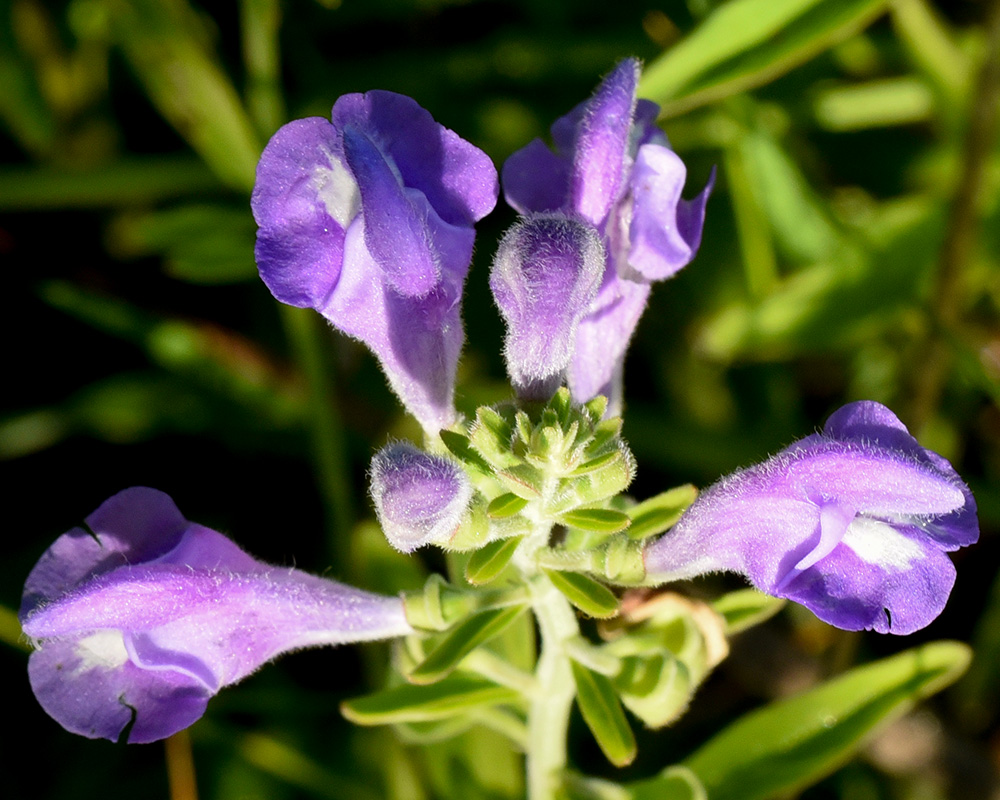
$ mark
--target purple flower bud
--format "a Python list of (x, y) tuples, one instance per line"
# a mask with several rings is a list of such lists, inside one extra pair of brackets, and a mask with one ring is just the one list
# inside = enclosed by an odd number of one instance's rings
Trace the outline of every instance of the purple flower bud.
[(968, 487), (944, 458), (921, 447), (891, 411), (878, 403), (867, 401), (846, 405), (829, 418), (823, 432), (803, 439), (763, 463), (736, 473), (704, 491), (672, 530), (646, 548), (645, 561), (649, 578), (662, 582), (723, 570), (741, 572), (761, 591), (803, 604), (824, 620), (840, 628), (907, 634), (928, 625), (943, 609), (955, 579), (955, 569), (946, 553), (978, 540), (976, 504)]
[(665, 135), (654, 125), (659, 106), (636, 97), (640, 65), (635, 59), (625, 59), (605, 78), (592, 97), (555, 122), (551, 129), (556, 152), (552, 152), (538, 139), (510, 156), (502, 170), (504, 192), (508, 203), (521, 213), (557, 211), (582, 218), (596, 226), (606, 245), (606, 258), (602, 285), (579, 323), (567, 379), (575, 402), (585, 402), (601, 392), (609, 396), (612, 414), (620, 408), (621, 372), (626, 348), (647, 301), (651, 282), (670, 277), (694, 258), (700, 243), (705, 207), (713, 181), (691, 202), (680, 199), (687, 172), (682, 160), (670, 150)]
[(518, 395), (525, 399), (547, 400), (556, 390), (571, 359), (578, 324), (595, 296), (604, 271), (604, 250), (597, 232), (591, 225), (557, 214), (530, 215), (509, 229), (499, 244), (490, 278), (490, 285), (496, 302), (507, 325), (507, 333), (504, 351), (508, 370)]
[(447, 542), (459, 526), (474, 492), (465, 472), (454, 461), (425, 453), (407, 443), (400, 442), (387, 445), (373, 457), (371, 468), (371, 493), (380, 524), (389, 542), (400, 551), (408, 553), (426, 544)]
[(58, 538), (43, 555), (27, 579), (20, 615), (23, 629), (36, 648), (29, 659), (29, 680), (41, 706), (67, 730), (89, 737), (117, 740), (129, 724), (128, 741), (140, 743), (159, 740), (194, 723), (203, 713), (208, 700), (224, 686), (237, 682), (279, 654), (305, 647), (388, 638), (411, 633), (401, 599), (373, 594), (289, 568), (274, 567), (255, 560), (220, 533), (185, 520), (169, 496), (150, 488), (131, 487), (110, 498), (86, 519), (87, 529), (77, 527)]
[(375, 91), (338, 98), (330, 121), (320, 118), (299, 119), (282, 127), (267, 144), (258, 166), (252, 206), (259, 228), (255, 253), (261, 277), (278, 301), (316, 309), (341, 331), (364, 342), (378, 358), (392, 388), (425, 429), (433, 433), (455, 421), (453, 398), (456, 367), (464, 336), (460, 313), (462, 288), (471, 258), (474, 236), (473, 224), (494, 208), (498, 192), (496, 172), (487, 155), (439, 124), (411, 98), (389, 92)]

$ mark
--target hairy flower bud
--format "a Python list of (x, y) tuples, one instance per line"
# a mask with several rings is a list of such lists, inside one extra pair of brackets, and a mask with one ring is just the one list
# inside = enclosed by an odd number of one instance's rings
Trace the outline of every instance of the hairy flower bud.
[(410, 552), (426, 544), (447, 542), (459, 527), (473, 494), (473, 489), (464, 471), (454, 461), (426, 453), (407, 443), (400, 442), (388, 445), (376, 454), (372, 460), (370, 489), (379, 522), (389, 542), (401, 552)]
[(590, 225), (559, 214), (540, 214), (527, 217), (510, 228), (499, 244), (490, 278), (491, 290), (507, 326), (504, 354), (514, 387), (522, 398), (546, 401), (558, 387), (571, 358), (578, 325), (596, 294), (604, 271), (604, 249), (596, 230)]

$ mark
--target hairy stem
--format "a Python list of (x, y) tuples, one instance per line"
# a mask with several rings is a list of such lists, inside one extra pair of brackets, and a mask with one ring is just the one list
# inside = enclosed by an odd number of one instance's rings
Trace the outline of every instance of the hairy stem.
[(567, 740), (569, 717), (575, 695), (575, 685), (565, 644), (580, 635), (575, 613), (566, 599), (543, 574), (531, 580), (532, 605), (539, 627), (541, 642), (541, 652), (535, 672), (536, 690), (531, 703), (528, 720), (527, 773), (528, 800), (552, 800), (555, 796), (567, 763)]

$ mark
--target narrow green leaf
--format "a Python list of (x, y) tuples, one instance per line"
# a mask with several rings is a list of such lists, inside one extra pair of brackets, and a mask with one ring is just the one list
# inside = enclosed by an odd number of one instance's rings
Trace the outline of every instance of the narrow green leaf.
[(470, 429), (469, 436), (472, 443), (491, 464), (500, 469), (512, 467), (521, 462), (511, 451), (513, 429), (509, 421), (493, 408), (483, 406), (477, 410), (476, 421)]
[(520, 542), (522, 537), (514, 537), (490, 542), (472, 554), (465, 568), (465, 576), (467, 581), (472, 584), (479, 585), (490, 582), (500, 574), (510, 561)]
[(674, 488), (646, 500), (627, 511), (632, 521), (628, 531), (629, 538), (639, 540), (664, 532), (675, 524), (697, 496), (698, 491), (694, 485), (687, 484)]
[(567, 597), (573, 605), (591, 617), (600, 618), (609, 618), (617, 614), (619, 607), (618, 598), (607, 587), (580, 573), (544, 570), (558, 590)]
[(844, 244), (843, 237), (832, 222), (826, 206), (816, 195), (799, 167), (774, 135), (762, 124), (738, 138), (736, 147), (744, 164), (750, 188), (769, 225), (774, 231), (777, 242), (788, 256), (802, 264), (810, 264), (831, 256)]
[(628, 514), (612, 509), (592, 509), (582, 508), (567, 512), (561, 515), (560, 520), (565, 525), (587, 531), (610, 534), (625, 530), (632, 523)]
[(646, 68), (638, 93), (663, 105), (663, 115), (670, 116), (768, 82), (860, 30), (885, 11), (887, 0), (731, 0), (719, 6), (693, 33)]
[(963, 643), (946, 641), (928, 644), (866, 666), (859, 667), (815, 689), (748, 714), (722, 731), (684, 762), (700, 778), (712, 800), (759, 800), (794, 793), (833, 771), (853, 754), (862, 738), (878, 725), (903, 713), (920, 700), (953, 682), (964, 672), (971, 658), (971, 650)]
[(402, 722), (421, 722), (439, 720), (455, 716), (475, 708), (516, 702), (521, 697), (516, 691), (482, 679), (463, 676), (452, 676), (431, 685), (403, 685), (387, 689), (342, 703), (341, 711), (348, 720), (360, 725), (381, 725)]
[(6, 167), (0, 170), (0, 210), (21, 209), (90, 208), (143, 205), (179, 196), (217, 192), (222, 184), (194, 155), (145, 157), (132, 157), (115, 160), (110, 166), (93, 169), (74, 171), (63, 168)]
[(253, 187), (255, 169), (262, 145), (231, 81), (222, 68), (217, 53), (213, 52), (202, 21), (197, 12), (184, 0), (115, 0), (107, 3), (110, 33), (159, 111), (182, 134), (225, 184), (247, 192)]
[(602, 421), (595, 426), (591, 440), (587, 446), (586, 451), (589, 456), (593, 456), (601, 453), (605, 445), (613, 439), (620, 435), (623, 423), (621, 417), (614, 417)]
[(935, 112), (935, 99), (931, 87), (922, 79), (912, 76), (901, 76), (858, 84), (826, 87), (816, 95), (814, 103), (815, 116), (820, 125), (828, 130), (836, 132), (854, 131), (872, 128), (905, 125), (928, 121)]
[(602, 468), (615, 460), (623, 457), (621, 450), (616, 449), (604, 453), (596, 457), (586, 461), (569, 473), (572, 477), (586, 474)]
[(491, 501), (487, 508), (487, 515), (493, 519), (499, 519), (509, 517), (517, 514), (526, 507), (528, 501), (522, 497), (510, 492), (498, 496)]
[(572, 660), (573, 674), (577, 689), (577, 702), (584, 719), (600, 747), (610, 762), (617, 766), (626, 766), (634, 760), (637, 750), (635, 738), (610, 680), (604, 676), (593, 672)]
[(650, 780), (629, 785), (629, 800), (710, 800), (705, 788), (691, 770), (681, 765), (677, 765), (668, 768), (655, 778)]
[(439, 435), (446, 447), (453, 455), (464, 463), (474, 467), (482, 473), (486, 475), (492, 474), (493, 469), (486, 459), (473, 447), (466, 436), (458, 432), (447, 430), (440, 430)]
[(521, 605), (508, 607), (488, 609), (469, 617), (445, 634), (443, 639), (406, 678), (414, 684), (429, 684), (440, 680), (453, 671), (460, 661), (474, 649), (500, 633), (518, 617), (524, 609)]
[(540, 488), (544, 480), (540, 470), (528, 463), (522, 463), (512, 467), (496, 472), (495, 476), (505, 488), (514, 494), (526, 500), (536, 500), (542, 492)]
[(54, 113), (41, 90), (39, 71), (19, 48), (11, 20), (11, 3), (4, 3), (0, 8), (0, 13), (7, 18), (0, 26), (0, 86), (4, 87), (0, 95), (0, 117), (6, 128), (25, 149), (39, 155), (49, 154), (57, 139), (57, 125)]
[(784, 599), (772, 597), (754, 589), (742, 589), (725, 594), (712, 603), (714, 610), (722, 616), (725, 622), (727, 636), (733, 635), (763, 622), (775, 615), (785, 604)]
[(488, 406), (483, 406), (477, 409), (476, 415), (478, 425), (490, 431), (498, 443), (504, 443), (509, 445), (513, 433), (513, 429), (510, 423), (496, 410)]
[(723, 168), (730, 195), (749, 300), (755, 300), (768, 296), (778, 279), (778, 269), (772, 230), (749, 173), (744, 153), (737, 139), (724, 148)]

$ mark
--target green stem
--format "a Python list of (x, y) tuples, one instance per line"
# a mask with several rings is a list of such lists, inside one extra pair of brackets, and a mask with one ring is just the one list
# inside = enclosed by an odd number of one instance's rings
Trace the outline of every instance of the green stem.
[(1000, 102), (1000, 0), (995, 0), (987, 7), (985, 27), (987, 48), (969, 107), (969, 120), (962, 151), (962, 166), (953, 196), (933, 294), (931, 313), (933, 328), (917, 359), (919, 365), (911, 391), (911, 406), (909, 421), (912, 429), (919, 431), (937, 411), (953, 360), (953, 349), (949, 340), (961, 321), (963, 306), (962, 285), (966, 267), (973, 254), (980, 221), (982, 198), (988, 172), (986, 164), (996, 140)]
[(472, 670), (502, 686), (514, 689), (527, 696), (531, 695), (537, 691), (537, 687), (534, 676), (514, 666), (504, 659), (492, 652), (484, 648), (479, 648), (466, 657), (462, 663), (463, 669)]
[(565, 643), (580, 635), (575, 613), (567, 600), (544, 575), (537, 575), (531, 582), (532, 605), (539, 627), (541, 642), (541, 652), (535, 672), (536, 690), (532, 698), (528, 718), (527, 776), (529, 800), (551, 800), (555, 797), (567, 764), (567, 741), (569, 718), (575, 694), (575, 684)]
[(281, 15), (280, 3), (275, 0), (242, 0), (240, 20), (243, 55), (247, 73), (247, 105), (257, 130), (265, 137), (270, 137), (284, 121), (285, 113), (279, 78), (280, 65), (279, 38)]
[(280, 305), (281, 316), (294, 357), (307, 381), (308, 391), (308, 421), (312, 451), (320, 492), (326, 513), (330, 556), (339, 563), (345, 563), (354, 517), (351, 488), (343, 427), (335, 397), (332, 371), (328, 367), (322, 351), (330, 344), (322, 334), (327, 331), (313, 311)]

